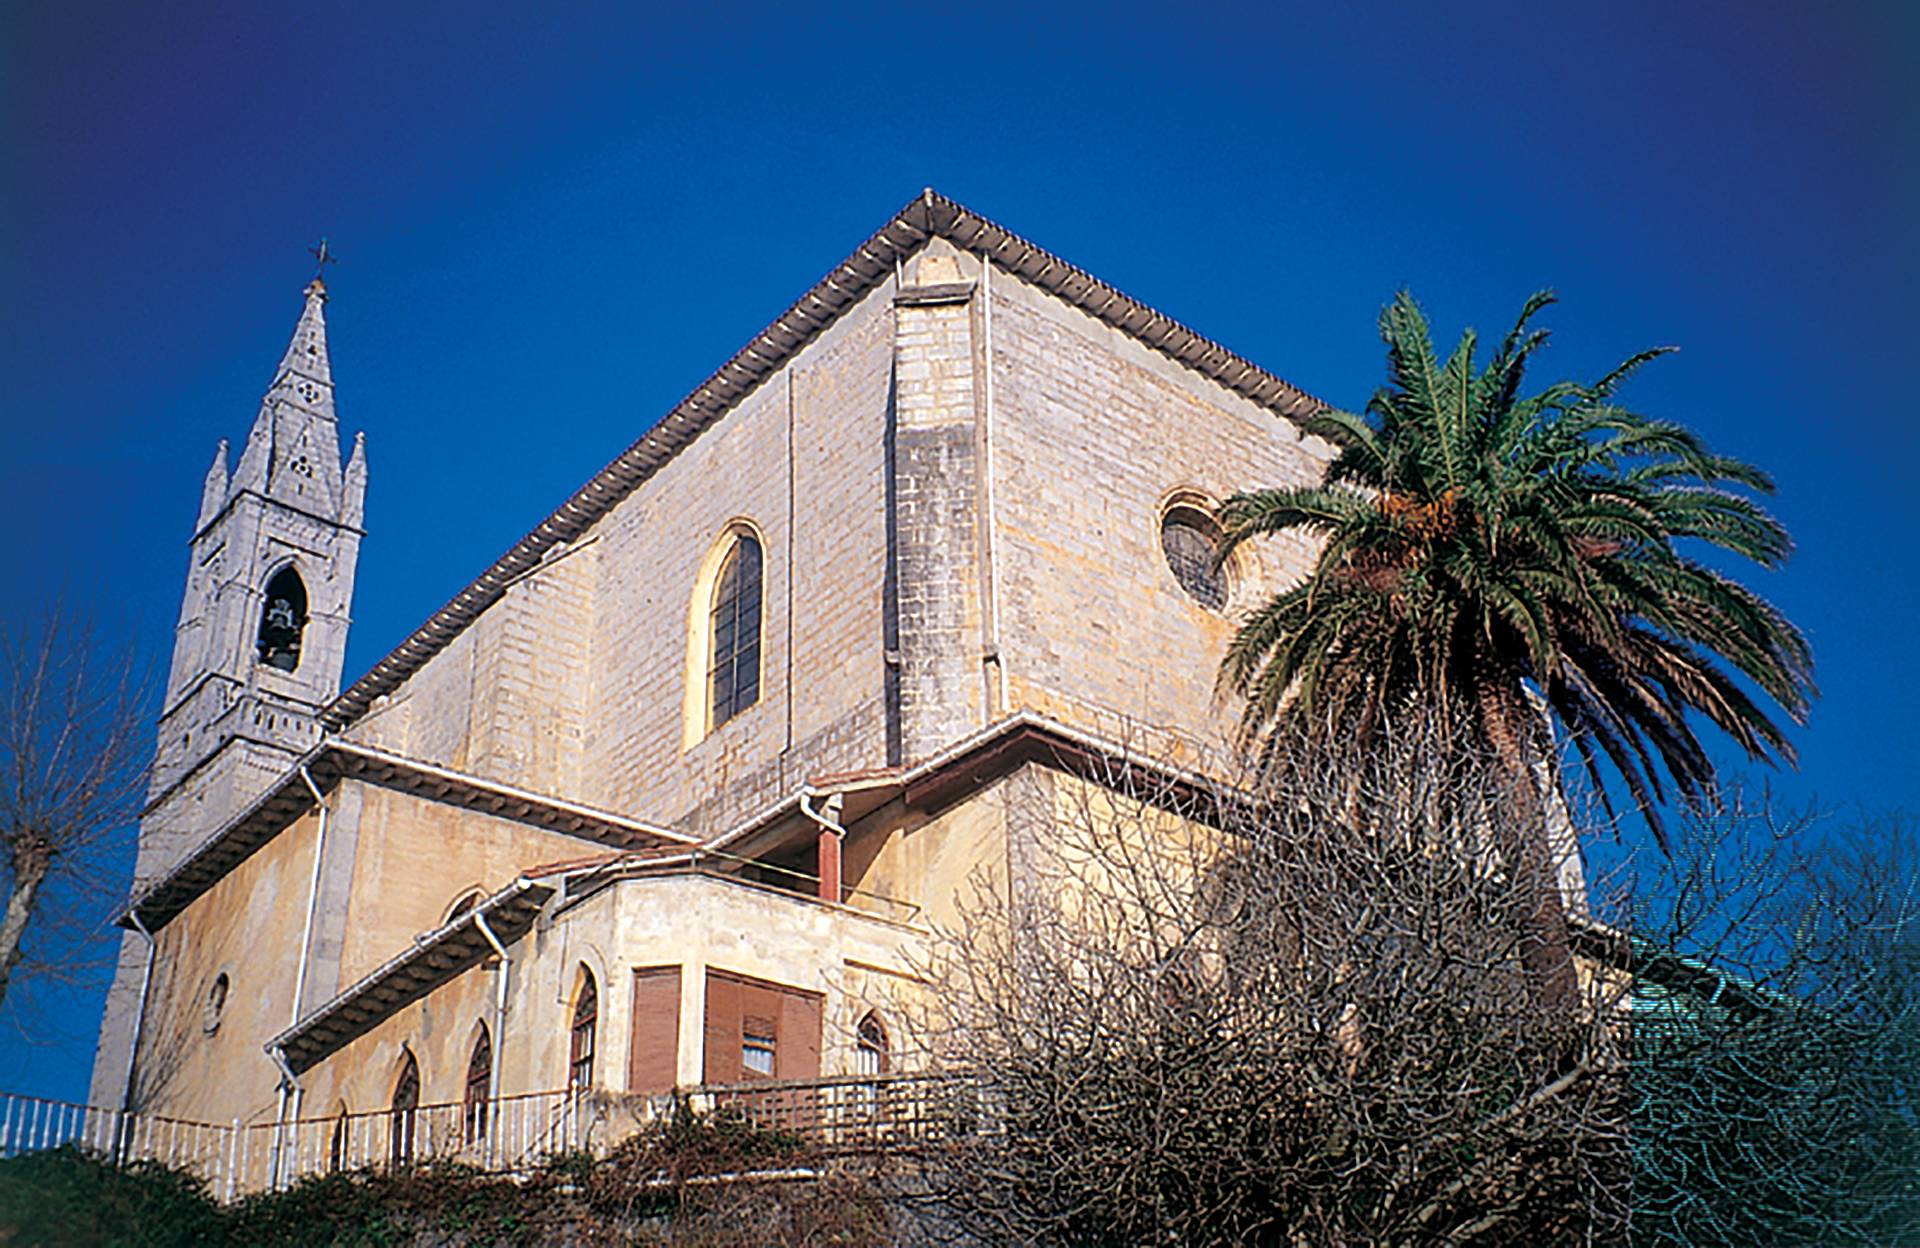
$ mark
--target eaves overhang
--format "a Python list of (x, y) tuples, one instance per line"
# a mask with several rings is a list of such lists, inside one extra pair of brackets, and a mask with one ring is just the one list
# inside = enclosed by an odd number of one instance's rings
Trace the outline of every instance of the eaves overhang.
[(450, 642), (515, 582), (588, 529), (867, 295), (895, 276), (898, 265), (936, 236), (1036, 286), (1253, 403), (1297, 424), (1326, 406), (1296, 386), (1051, 253), (929, 188), (919, 195), (634, 442), (322, 711), (321, 726), (335, 732), (364, 715), (378, 698), (393, 691)]
[(279, 1049), (293, 1073), (301, 1074), (333, 1052), (371, 1030), (384, 1019), (496, 954), (480, 925), (482, 921), (503, 944), (512, 944), (530, 931), (542, 907), (555, 892), (555, 885), (523, 876), (504, 889), (476, 904), (472, 910), (415, 939), (414, 943), (264, 1045), (269, 1052)]
[(978, 791), (1028, 762), (1038, 762), (1111, 787), (1126, 786), (1204, 818), (1224, 819), (1253, 799), (1224, 779), (1199, 770), (1147, 758), (1126, 744), (1084, 731), (1032, 711), (1020, 711), (983, 726), (914, 765), (814, 776), (807, 784), (702, 844), (702, 851), (744, 852), (801, 810), (802, 794), (839, 794), (844, 798), (843, 821), (849, 825), (896, 799), (916, 810), (934, 812)]
[(150, 931), (159, 929), (302, 814), (314, 807), (313, 795), (302, 776), (303, 770), (324, 793), (350, 778), (622, 850), (698, 844), (700, 839), (668, 827), (618, 815), (355, 743), (330, 738), (300, 758), (272, 787), (211, 835), (165, 875), (135, 897), (117, 921), (130, 928), (135, 918)]

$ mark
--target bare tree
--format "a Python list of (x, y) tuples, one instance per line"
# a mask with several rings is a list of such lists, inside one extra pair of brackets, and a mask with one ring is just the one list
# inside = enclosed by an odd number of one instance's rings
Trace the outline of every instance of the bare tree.
[(66, 976), (83, 969), (87, 929), (109, 905), (119, 882), (102, 878), (101, 857), (116, 838), (129, 837), (138, 814), (149, 750), (146, 674), (133, 651), (101, 646), (91, 629), (55, 609), (36, 628), (0, 627), (0, 885), (6, 905), (0, 917), (0, 1003), (16, 979), (31, 974)]
[(1393, 726), (1364, 758), (1281, 743), (1259, 786), (1218, 785), (1126, 758), (1078, 762), (1079, 775), (1029, 767), (1008, 798), (1014, 835), (1008, 877), (978, 880), (962, 928), (939, 938), (927, 971), (938, 1007), (916, 1021), (933, 1066), (972, 1078), (983, 1091), (981, 1129), (929, 1164), (922, 1179), (937, 1212), (927, 1222), (995, 1243), (1175, 1244), (1583, 1243), (1619, 1240), (1630, 1212), (1623, 975), (1594, 972), (1611, 945), (1597, 923), (1576, 922), (1577, 992), (1540, 994), (1527, 966), (1537, 956), (1539, 885), (1508, 848), (1539, 838), (1515, 835), (1499, 771), (1425, 723)]
[(1782, 818), (1765, 807), (1730, 799), (1717, 814), (1691, 821), (1671, 860), (1656, 860), (1630, 891), (1634, 964), (1631, 1127), (1634, 1154), (1633, 1229), (1636, 1244), (1884, 1245), (1920, 1242), (1920, 845), (1909, 821), (1864, 817), (1847, 826), (1831, 819)]
[(1512, 857), (1524, 842), (1499, 772), (1427, 724), (1400, 722), (1367, 754), (1288, 745), (1256, 781), (1230, 783), (1123, 756), (1077, 755), (1015, 774), (1005, 789), (1011, 842), (1006, 872), (977, 878), (958, 930), (938, 933), (926, 968), (930, 1004), (911, 1020), (931, 1066), (978, 1090), (972, 1130), (928, 1157), (914, 1180), (929, 1209), (914, 1225), (970, 1241), (1063, 1244), (1886, 1244), (1920, 1242), (1920, 848), (1910, 823), (1874, 819), (1839, 832), (1727, 796), (1676, 827), (1672, 852), (1630, 857), (1586, 896), (1560, 895), (1579, 989), (1570, 999), (1537, 991), (1539, 875)]

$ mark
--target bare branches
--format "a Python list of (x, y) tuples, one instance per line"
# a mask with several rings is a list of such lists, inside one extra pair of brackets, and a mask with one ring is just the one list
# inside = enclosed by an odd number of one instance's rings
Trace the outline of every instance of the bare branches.
[(1634, 1231), (1636, 1243), (1875, 1244), (1905, 1242), (1920, 1224), (1920, 872), (1920, 844), (1911, 825), (1897, 819), (1865, 819), (1848, 828), (1805, 817), (1784, 819), (1736, 800), (1719, 817), (1694, 821), (1672, 864), (1673, 878), (1636, 888), (1632, 1131), (1635, 1139)]
[(150, 748), (146, 733), (148, 680), (131, 652), (100, 648), (90, 629), (55, 610), (34, 630), (0, 628), (0, 886), (7, 898), (0, 919), (0, 1002), (16, 974), (25, 971), (55, 972), (71, 967), (78, 934), (68, 928), (91, 901), (104, 901), (109, 888), (98, 874), (99, 853), (111, 838), (129, 836), (137, 814)]
[(1497, 774), (1425, 725), (1397, 725), (1363, 761), (1309, 749), (1267, 761), (1261, 784), (1199, 793), (1132, 759), (1090, 778), (1034, 767), (1016, 779), (1008, 802), (1042, 809), (1010, 851), (1011, 878), (978, 888), (963, 931), (941, 942), (930, 973), (943, 1011), (923, 1024), (934, 1063), (980, 1080), (996, 1123), (929, 1180), (954, 1222), (971, 1233), (1013, 1242), (1242, 1243), (1591, 1242), (1617, 1235), (1625, 1225), (1626, 1154), (1619, 978), (1585, 973), (1571, 997), (1543, 999), (1527, 975), (1539, 894), (1505, 847), (1517, 845)]
[(1282, 741), (1243, 783), (1210, 785), (1135, 757), (1030, 766), (1007, 780), (1008, 870), (978, 878), (959, 930), (940, 935), (927, 972), (933, 1003), (914, 1024), (931, 1063), (980, 1087), (979, 1130), (928, 1161), (921, 1178), (938, 1211), (923, 1224), (993, 1243), (1370, 1244), (1904, 1243), (1920, 1210), (1920, 840), (1897, 820), (1840, 832), (1729, 797), (1679, 830), (1672, 856), (1651, 857), (1594, 917), (1570, 891), (1554, 895), (1577, 989), (1569, 996), (1540, 991), (1541, 869), (1521, 856), (1543, 839), (1516, 811), (1504, 770), (1431, 721), (1385, 723), (1366, 753)]

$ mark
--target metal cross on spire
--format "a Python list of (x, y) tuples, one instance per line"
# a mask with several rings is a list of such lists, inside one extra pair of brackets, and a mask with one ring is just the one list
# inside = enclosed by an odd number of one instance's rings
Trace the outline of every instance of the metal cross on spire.
[(329, 241), (324, 235), (317, 245), (308, 249), (310, 253), (316, 257), (315, 281), (323, 278), (325, 265), (337, 263), (337, 258), (333, 253), (330, 247)]

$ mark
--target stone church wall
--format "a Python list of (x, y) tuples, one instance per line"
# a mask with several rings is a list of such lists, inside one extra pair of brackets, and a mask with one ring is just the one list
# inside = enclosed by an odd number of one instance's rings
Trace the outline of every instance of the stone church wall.
[[(886, 300), (875, 295), (855, 309), (625, 500), (596, 529), (601, 555), (587, 787), (592, 799), (611, 808), (675, 820), (692, 833), (716, 833), (796, 787), (810, 774), (879, 764), (883, 722), (882, 587), (885, 542), (882, 479), (892, 321)], [(759, 700), (735, 718), (690, 742), (685, 709), (690, 673), (704, 671), (703, 655), (689, 662), (693, 613), (707, 608), (691, 601), (699, 568), (731, 522), (750, 523), (765, 548)]]
[[(416, 758), (700, 832), (717, 832), (792, 790), (809, 775), (882, 764), (885, 727), (882, 603), (886, 545), (883, 482), (893, 324), (888, 290), (871, 295), (633, 493), (572, 547), (523, 580), (346, 734)], [(693, 587), (702, 562), (736, 521), (750, 525), (764, 546), (759, 700), (734, 719), (690, 741), (685, 726)]]
[(1215, 744), (1234, 722), (1234, 710), (1214, 703), (1213, 677), (1239, 614), (1307, 570), (1314, 550), (1306, 541), (1288, 537), (1260, 542), (1232, 567), (1233, 588), (1226, 612), (1212, 612), (1184, 594), (1170, 572), (1160, 545), (1160, 516), (1178, 496), (1214, 505), (1241, 489), (1306, 483), (1319, 477), (1330, 450), (1286, 420), (1227, 392), (1123, 334), (1006, 274), (993, 278), (994, 444), (1001, 654), (1008, 671), (1009, 702), (1117, 738), (1162, 728), (1160, 750), (1171, 740)]

